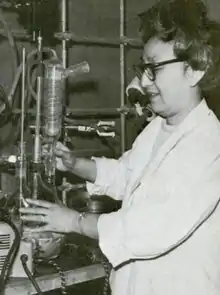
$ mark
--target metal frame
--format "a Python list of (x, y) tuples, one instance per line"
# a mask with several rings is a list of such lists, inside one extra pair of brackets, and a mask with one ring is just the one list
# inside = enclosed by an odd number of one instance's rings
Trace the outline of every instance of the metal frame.
[[(120, 108), (124, 108), (126, 99), (125, 95), (126, 75), (126, 69), (125, 71), (126, 63), (126, 57), (125, 59), (126, 51), (126, 46), (140, 47), (141, 45), (137, 40), (126, 38), (125, 12), (125, 8), (126, 0), (120, 0), (120, 36), (119, 40), (112, 41), (106, 39), (100, 38), (79, 38), (77, 43), (77, 37), (67, 31), (67, 21), (68, 23), (67, 15), (69, 0), (61, 0), (61, 33), (54, 34), (56, 35), (54, 36), (62, 40), (62, 61), (65, 68), (67, 67), (68, 59), (67, 42), (71, 40), (77, 44), (78, 43), (94, 44), (102, 46), (118, 46), (119, 44), (120, 50)], [(124, 113), (120, 113), (121, 131), (121, 150), (122, 154), (125, 150), (126, 140), (126, 118)]]

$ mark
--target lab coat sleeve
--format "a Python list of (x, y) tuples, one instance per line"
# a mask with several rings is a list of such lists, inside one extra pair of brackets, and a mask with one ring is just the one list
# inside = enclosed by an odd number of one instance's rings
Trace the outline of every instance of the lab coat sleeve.
[(216, 205), (220, 196), (220, 183), (219, 179), (220, 171), (220, 164), (218, 160), (215, 166), (215, 171), (208, 175), (203, 179), (193, 188), (188, 188), (186, 185), (181, 192), (180, 187), (177, 195), (167, 196), (161, 201), (157, 198), (151, 198), (147, 196), (139, 196), (140, 199), (132, 204), (126, 211), (122, 209), (113, 213), (101, 215), (98, 222), (99, 241), (100, 247), (103, 252), (107, 257), (114, 267), (119, 265), (126, 261), (134, 259), (146, 259), (155, 258), (175, 248), (179, 243), (185, 239), (190, 232), (194, 230), (199, 223), (204, 220), (212, 211), (215, 212)]
[(121, 158), (117, 160), (113, 159), (109, 159), (104, 157), (100, 158), (93, 157), (92, 159), (96, 162), (97, 172), (97, 176), (94, 184), (87, 182), (87, 190), (90, 195), (106, 195), (116, 200), (122, 200), (125, 192), (127, 182), (129, 178), (129, 158), (132, 151), (126, 151)]
[[(150, 147), (155, 138), (155, 133), (160, 126), (161, 118), (157, 118), (149, 124), (145, 128), (138, 136), (135, 140), (133, 144), (131, 149), (123, 154), (118, 160), (104, 158), (106, 157), (98, 158), (94, 157), (93, 160), (95, 160), (97, 167), (97, 176), (94, 184), (87, 182), (87, 189), (90, 195), (107, 195), (117, 200), (123, 200), (126, 188), (129, 181), (134, 168), (140, 165), (143, 161), (143, 157), (147, 158), (147, 152), (150, 156)], [(146, 148), (149, 147), (149, 149)]]

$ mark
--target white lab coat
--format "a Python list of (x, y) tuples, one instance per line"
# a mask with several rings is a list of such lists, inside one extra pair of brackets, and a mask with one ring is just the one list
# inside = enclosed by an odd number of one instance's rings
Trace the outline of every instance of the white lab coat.
[[(98, 222), (99, 243), (102, 250), (114, 267), (110, 280), (113, 295), (220, 295), (220, 206), (215, 207), (220, 196), (220, 124), (213, 112), (208, 108), (204, 99), (188, 116), (158, 151), (151, 161), (151, 151), (163, 119), (158, 117), (151, 122), (139, 136), (134, 143), (132, 149), (124, 154), (119, 160), (112, 160), (104, 158), (95, 158), (97, 165), (97, 178), (95, 184), (88, 184), (88, 190), (90, 194), (104, 194), (123, 201), (122, 208), (116, 212), (101, 215)], [(213, 211), (210, 217), (184, 242), (180, 246), (176, 245), (205, 218)], [(126, 264), (128, 260), (132, 261)]]

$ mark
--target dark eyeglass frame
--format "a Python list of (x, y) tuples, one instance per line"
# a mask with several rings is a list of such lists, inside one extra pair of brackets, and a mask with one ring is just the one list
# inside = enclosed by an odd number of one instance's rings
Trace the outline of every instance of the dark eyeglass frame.
[(180, 58), (176, 58), (172, 59), (160, 62), (154, 63), (140, 63), (136, 65), (133, 65), (133, 68), (138, 78), (141, 79), (143, 75), (145, 73), (150, 81), (155, 81), (156, 79), (156, 69), (159, 67), (170, 64), (179, 62), (183, 62), (184, 60)]

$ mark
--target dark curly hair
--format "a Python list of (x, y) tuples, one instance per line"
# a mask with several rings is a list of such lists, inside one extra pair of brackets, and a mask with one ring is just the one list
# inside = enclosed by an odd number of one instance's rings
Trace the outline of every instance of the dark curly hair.
[(160, 1), (150, 9), (140, 14), (139, 15), (141, 23), (140, 27), (140, 31), (143, 42), (146, 44), (151, 37), (157, 37), (165, 42), (174, 41), (174, 52), (176, 57), (184, 59), (194, 70), (201, 70), (205, 71), (205, 74), (199, 85), (203, 95), (209, 96), (210, 91), (219, 86), (220, 80), (220, 24), (217, 22), (209, 19), (207, 15), (207, 9), (203, 2), (199, 0), (176, 0), (172, 1)]

